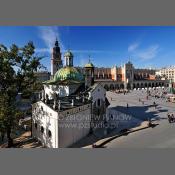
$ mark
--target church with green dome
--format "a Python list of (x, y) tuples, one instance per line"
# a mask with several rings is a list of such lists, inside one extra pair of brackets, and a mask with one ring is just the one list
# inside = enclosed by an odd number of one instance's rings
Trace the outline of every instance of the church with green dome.
[(57, 70), (57, 71), (52, 79), (48, 81), (44, 82), (44, 84), (66, 84), (75, 83), (79, 84), (84, 83), (84, 75), (78, 71), (74, 66), (73, 68), (73, 55), (71, 51), (69, 49), (64, 55), (65, 61), (66, 63), (65, 67), (63, 67)]
[[(90, 61), (83, 67), (83, 71), (81, 71), (82, 67), (74, 67), (73, 62), (74, 54), (69, 50), (64, 53), (65, 65), (63, 66), (61, 57), (62, 53), (60, 51), (59, 44), (57, 39), (53, 48), (51, 59), (51, 76), (50, 80), (43, 82), (44, 89), (40, 92), (38, 101), (32, 105), (32, 136), (36, 139), (40, 141), (44, 147), (53, 148), (59, 148), (68, 147), (75, 143), (84, 137), (93, 132), (96, 128), (91, 125), (99, 124), (103, 121), (106, 110), (107, 105), (106, 101), (106, 91), (103, 86), (99, 83), (94, 83), (94, 65)], [(66, 126), (69, 122), (70, 126), (77, 125), (88, 126), (86, 127), (74, 127), (76, 128), (60, 127), (61, 126)], [(92, 117), (98, 114), (98, 121)]]
[(91, 87), (94, 83), (94, 66), (90, 60), (89, 61), (84, 67), (84, 72), (81, 72), (78, 68), (74, 67), (73, 61), (74, 57), (73, 53), (69, 50), (64, 53), (65, 65), (63, 66), (61, 58), (61, 54), (58, 41), (56, 40), (52, 55), (51, 62), (51, 72), (52, 72), (50, 80), (43, 82), (45, 94), (47, 94), (49, 98), (49, 99), (53, 99), (53, 94), (55, 93), (61, 97), (64, 97), (69, 96), (76, 93), (80, 91), (84, 91)]
[(85, 76), (76, 69), (73, 65), (73, 54), (69, 49), (64, 55), (65, 62), (65, 66), (61, 68), (58, 69), (51, 79), (43, 83), (44, 84), (44, 88), (47, 94), (52, 98), (53, 90), (53, 88), (55, 92), (61, 96), (68, 96), (73, 93), (81, 86), (85, 83)]

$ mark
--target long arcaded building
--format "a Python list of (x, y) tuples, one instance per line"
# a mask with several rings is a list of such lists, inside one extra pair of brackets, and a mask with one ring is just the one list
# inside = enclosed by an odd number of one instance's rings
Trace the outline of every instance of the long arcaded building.
[[(129, 61), (128, 62), (124, 64), (125, 65), (119, 67), (117, 66), (113, 66), (112, 68), (108, 68), (102, 67), (101, 68), (95, 67), (94, 72), (94, 80), (97, 82), (101, 82), (101, 83), (107, 90), (120, 89), (129, 89), (140, 88), (157, 87), (168, 86), (168, 80), (165, 78), (160, 77), (162, 76), (156, 76), (156, 70), (152, 69), (138, 69), (134, 68), (133, 64)], [(79, 68), (83, 73), (84, 69), (85, 68)]]

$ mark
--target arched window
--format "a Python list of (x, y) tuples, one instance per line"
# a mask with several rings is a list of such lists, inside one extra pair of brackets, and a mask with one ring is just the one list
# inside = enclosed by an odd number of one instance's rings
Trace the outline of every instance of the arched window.
[(48, 130), (48, 137), (51, 138), (52, 134), (50, 130)]
[(100, 104), (100, 100), (99, 98), (97, 102), (98, 106), (102, 105)]
[(35, 128), (36, 130), (37, 128), (37, 123), (34, 124)]
[(114, 119), (112, 113), (111, 116), (111, 120), (113, 120)]
[(94, 107), (96, 107), (96, 100), (94, 103)]
[(41, 131), (42, 135), (44, 132), (44, 128), (45, 127), (41, 126)]

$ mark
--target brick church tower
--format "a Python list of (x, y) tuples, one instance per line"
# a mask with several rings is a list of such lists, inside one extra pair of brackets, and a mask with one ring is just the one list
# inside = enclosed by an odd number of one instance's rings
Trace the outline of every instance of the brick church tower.
[(58, 41), (56, 38), (55, 44), (54, 48), (53, 46), (51, 61), (51, 76), (53, 77), (56, 72), (61, 68), (63, 67), (63, 62), (62, 64), (61, 55), (60, 48), (58, 42)]

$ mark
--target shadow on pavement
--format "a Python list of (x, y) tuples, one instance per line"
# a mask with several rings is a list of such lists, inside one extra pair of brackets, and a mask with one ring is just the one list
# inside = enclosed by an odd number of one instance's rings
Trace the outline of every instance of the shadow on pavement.
[[(112, 138), (105, 142), (108, 142), (116, 138), (125, 135), (123, 136), (127, 136), (130, 132), (130, 128), (131, 129), (135, 127), (139, 127), (142, 123), (143, 121), (147, 121), (149, 119), (152, 121), (158, 121), (166, 119), (168, 119), (164, 117), (160, 117), (159, 114), (161, 112), (168, 112), (168, 110), (163, 110), (149, 111), (149, 108), (154, 106), (150, 105), (147, 105), (149, 106), (132, 106), (128, 108), (121, 106), (111, 107), (112, 111), (113, 110), (119, 111), (126, 114), (131, 115), (138, 120), (132, 124), (127, 124), (120, 129), (113, 130), (105, 136), (104, 137), (103, 131), (104, 133), (104, 129), (101, 129), (101, 131), (98, 131), (98, 128), (96, 132), (101, 132), (101, 136), (94, 133), (87, 136), (71, 146), (71, 148), (78, 148), (85, 147), (89, 145), (91, 145), (102, 139), (109, 138), (109, 137)], [(152, 124), (152, 126), (149, 126), (153, 128), (159, 125), (160, 124)], [(106, 143), (100, 145), (100, 148), (106, 144)], [(142, 130), (143, 129), (138, 129), (137, 131), (140, 130)], [(150, 127), (145, 127), (144, 129)], [(136, 131), (132, 131), (135, 132), (137, 132)]]
[(154, 108), (153, 107), (152, 105), (147, 105), (149, 106), (132, 106), (128, 108), (124, 107), (125, 106), (120, 106), (112, 107), (111, 109), (122, 112), (123, 113), (130, 115), (134, 116), (133, 117), (143, 121), (145, 121), (149, 119), (147, 118), (151, 119), (155, 119), (153, 118), (160, 119), (162, 118), (160, 116), (159, 118), (159, 113), (164, 112), (168, 112), (168, 110), (161, 110), (149, 111), (150, 108)]

